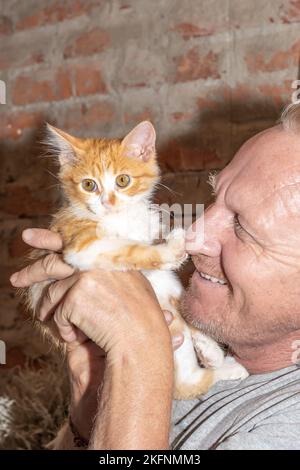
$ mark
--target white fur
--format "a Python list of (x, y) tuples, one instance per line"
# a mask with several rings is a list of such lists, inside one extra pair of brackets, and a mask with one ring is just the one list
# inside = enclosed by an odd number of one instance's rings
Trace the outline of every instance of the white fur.
[[(118, 191), (115, 181), (116, 175), (106, 168), (103, 160), (103, 175), (101, 182), (97, 181), (100, 193), (90, 193), (86, 209), (76, 204), (70, 207), (76, 217), (99, 221), (99, 239), (80, 252), (65, 252), (65, 259), (68, 263), (81, 270), (86, 270), (96, 267), (114, 269), (113, 266), (105, 265), (105, 255), (101, 259), (101, 254), (111, 253), (120, 250), (124, 245), (139, 243), (151, 246), (154, 240), (159, 238), (160, 228), (165, 235), (166, 229), (160, 226), (160, 217), (158, 212), (150, 209), (150, 198), (154, 189), (155, 185), (144, 193), (128, 196), (125, 191)], [(192, 330), (184, 322), (179, 313), (171, 302), (171, 298), (179, 300), (182, 294), (182, 287), (177, 277), (171, 270), (180, 266), (185, 258), (184, 251), (184, 230), (175, 228), (166, 238), (166, 243), (157, 245), (156, 249), (160, 252), (163, 263), (162, 270), (148, 270), (142, 271), (151, 284), (162, 308), (170, 310), (180, 320), (184, 341), (181, 347), (174, 352), (176, 376), (180, 383), (193, 386), (199, 384), (204, 377), (206, 371), (199, 366), (194, 346), (200, 351), (201, 357), (208, 358), (208, 362), (212, 367), (216, 367), (214, 381), (229, 378), (238, 378), (246, 376), (244, 368), (230, 360), (226, 360), (226, 367), (221, 368), (223, 361), (223, 352), (215, 342), (200, 332), (192, 335)], [(124, 147), (131, 158), (147, 158), (154, 152), (155, 136), (154, 128), (150, 123), (144, 122), (135, 128), (123, 141)], [(62, 164), (69, 162), (74, 156), (72, 147), (55, 129), (50, 127), (52, 144), (60, 149), (60, 160)], [(113, 191), (118, 200), (116, 206), (108, 210), (105, 206), (105, 202), (108, 196)], [(32, 305), (39, 293), (32, 289)]]
[(211, 338), (203, 333), (199, 330), (196, 333), (193, 329), (192, 337), (194, 346), (201, 361), (204, 366), (208, 368), (219, 368), (223, 365), (224, 361), (224, 352), (220, 346)]
[(243, 380), (249, 376), (249, 374), (245, 368), (240, 364), (231, 356), (227, 356), (224, 360), (223, 366), (215, 370), (214, 374), (214, 378), (215, 382), (223, 380)]

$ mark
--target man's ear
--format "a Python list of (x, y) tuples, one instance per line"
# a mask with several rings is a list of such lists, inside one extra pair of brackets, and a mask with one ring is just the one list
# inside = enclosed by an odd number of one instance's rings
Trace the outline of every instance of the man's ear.
[(61, 165), (67, 164), (71, 164), (75, 162), (78, 155), (82, 153), (81, 144), (81, 139), (74, 137), (67, 133), (47, 123), (47, 143), (51, 148), (57, 152), (58, 158)]
[(139, 158), (146, 162), (151, 158), (155, 156), (155, 145), (156, 135), (155, 130), (152, 124), (148, 121), (143, 121), (134, 128), (122, 141), (122, 147), (124, 155), (134, 158)]

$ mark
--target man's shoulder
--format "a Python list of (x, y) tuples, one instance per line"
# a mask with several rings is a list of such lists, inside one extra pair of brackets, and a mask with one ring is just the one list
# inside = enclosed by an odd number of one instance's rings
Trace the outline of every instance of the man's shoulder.
[[(204, 396), (200, 399), (189, 402), (178, 402), (174, 404), (172, 436), (172, 444), (174, 448), (200, 449), (219, 448), (231, 448), (223, 446), (234, 445), (232, 439), (236, 441), (241, 436), (243, 445), (247, 447), (247, 439), (250, 435), (260, 438), (265, 434), (264, 444), (267, 442), (267, 434), (271, 440), (273, 435), (285, 441), (284, 445), (292, 445), (291, 441), (295, 438), (296, 426), (300, 430), (299, 424), (300, 420), (300, 369), (294, 366), (271, 373), (251, 376), (241, 382), (221, 382), (217, 384)], [(299, 442), (300, 434), (297, 438)]]

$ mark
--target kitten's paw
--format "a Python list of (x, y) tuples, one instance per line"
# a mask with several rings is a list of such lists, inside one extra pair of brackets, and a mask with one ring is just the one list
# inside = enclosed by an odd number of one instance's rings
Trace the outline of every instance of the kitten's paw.
[(81, 271), (92, 269), (91, 263), (89, 263), (87, 257), (84, 257), (81, 252), (64, 252), (63, 254), (63, 258), (65, 262), (76, 269), (77, 269)]
[(202, 365), (206, 368), (215, 368), (213, 369), (221, 368), (224, 363), (224, 352), (222, 348), (211, 338), (207, 336), (200, 332), (193, 331), (192, 336), (195, 350), (200, 361)]
[(232, 357), (231, 356), (227, 356), (224, 360), (224, 361), (223, 365), (219, 368), (215, 370), (215, 381), (226, 380), (242, 380), (248, 377), (250, 375), (249, 374), (245, 368), (240, 364)]
[(188, 256), (185, 249), (185, 231), (181, 228), (176, 228), (169, 234), (166, 240), (166, 246), (165, 244), (166, 252), (166, 257), (165, 261), (167, 265), (174, 267), (172, 268), (177, 268), (186, 260)]

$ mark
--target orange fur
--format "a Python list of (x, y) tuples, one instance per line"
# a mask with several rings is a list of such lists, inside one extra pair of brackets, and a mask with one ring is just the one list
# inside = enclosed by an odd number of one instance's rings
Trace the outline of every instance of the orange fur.
[[(132, 240), (120, 245), (109, 245), (110, 241), (103, 219), (105, 207), (102, 197), (109, 203), (112, 210), (120, 213), (131, 198), (138, 196), (149, 198), (159, 177), (159, 168), (157, 164), (154, 145), (155, 133), (150, 123), (140, 123), (145, 141), (141, 143), (141, 135), (134, 134), (136, 127), (124, 140), (114, 139), (80, 139), (69, 135), (62, 131), (51, 127), (54, 138), (60, 142), (58, 156), (61, 164), (59, 178), (65, 197), (65, 205), (54, 215), (51, 229), (62, 235), (63, 245), (63, 254), (73, 266), (85, 269), (81, 256), (94, 252), (95, 246), (107, 247), (96, 253), (96, 267), (108, 269), (130, 269), (143, 270), (172, 269), (182, 263), (185, 258), (185, 253), (180, 241), (170, 238), (164, 243), (153, 245)], [(213, 381), (212, 371), (206, 371), (201, 382), (191, 386), (175, 380), (175, 398), (191, 398), (207, 391)], [(26, 294), (35, 319), (40, 299), (51, 280), (32, 287)], [(172, 334), (181, 333), (186, 325), (179, 312), (179, 298), (170, 297), (170, 304), (176, 315), (171, 327)], [(51, 338), (55, 344), (60, 343), (55, 325), (41, 325), (41, 330)], [(129, 175), (129, 186), (119, 187), (115, 178), (120, 175)], [(35, 250), (35, 258), (45, 256), (46, 250)], [(82, 180), (92, 180), (95, 186), (84, 186)], [(74, 256), (79, 260), (77, 266), (74, 260)], [(136, 140), (132, 145), (132, 134)], [(107, 177), (110, 185), (108, 190)]]
[[(72, 136), (61, 130), (51, 127), (55, 133), (71, 146), (73, 154), (73, 160), (61, 165), (58, 175), (65, 197), (65, 205), (53, 217), (50, 229), (62, 235), (64, 255), (70, 252), (80, 252), (104, 236), (101, 226), (101, 220), (95, 220), (92, 213), (88, 214), (87, 207), (90, 194), (82, 190), (81, 181), (85, 178), (94, 178), (100, 183), (95, 194), (100, 196), (103, 190), (101, 183), (107, 171), (114, 175), (127, 174), (132, 178), (130, 186), (123, 188), (116, 187), (108, 195), (108, 202), (113, 206), (122, 208), (122, 202), (118, 197), (119, 193), (126, 194), (131, 197), (139, 193), (151, 190), (159, 177), (159, 168), (156, 161), (155, 149), (153, 149), (152, 157), (145, 161), (140, 158), (129, 158), (127, 154), (121, 139), (88, 138), (83, 139)], [(108, 260), (111, 267), (116, 266), (132, 269), (148, 269), (159, 268), (161, 264), (161, 255), (155, 247), (144, 246), (133, 244), (101, 257)], [(50, 337), (56, 346), (60, 342), (55, 325), (48, 325), (38, 322), (39, 327), (45, 336)], [(38, 308), (38, 303), (36, 299), (32, 299), (32, 289), (22, 293), (35, 321)], [(48, 254), (48, 250), (33, 250), (31, 257), (34, 261)], [(75, 206), (78, 211), (85, 211), (85, 215), (78, 215), (71, 210), (71, 206)], [(40, 284), (40, 296), (43, 290), (47, 290), (49, 283)]]

